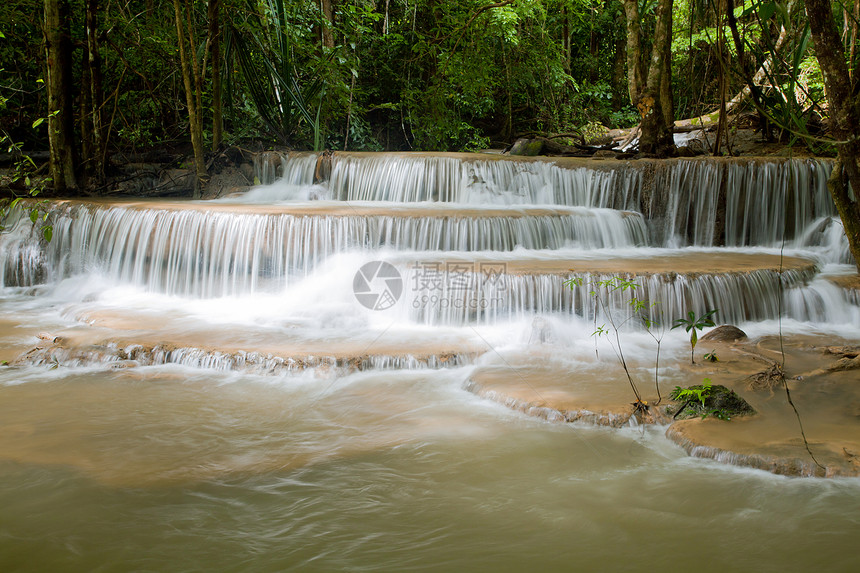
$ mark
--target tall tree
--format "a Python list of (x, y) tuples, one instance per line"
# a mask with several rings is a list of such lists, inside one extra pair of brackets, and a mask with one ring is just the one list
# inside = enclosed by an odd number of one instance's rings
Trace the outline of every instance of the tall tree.
[(852, 83), (843, 45), (840, 39), (833, 14), (833, 7), (828, 0), (806, 0), (806, 10), (815, 46), (815, 52), (823, 73), (830, 113), (832, 134), (838, 141), (838, 160), (828, 186), (843, 224), (851, 252), (860, 272), (860, 96)]
[(209, 26), (208, 35), (208, 43), (211, 55), (212, 109), (212, 147), (213, 151), (217, 150), (223, 140), (223, 127), (222, 96), (223, 90), (221, 72), (221, 41), (222, 37), (221, 28), (221, 0), (209, 0), (207, 13)]
[(202, 188), (209, 180), (204, 157), (202, 127), (202, 75), (196, 52), (196, 46), (192, 6), (190, 0), (185, 1), (184, 15), (181, 0), (173, 0), (183, 82), (189, 119), (189, 127), (194, 156), (195, 178), (194, 196), (199, 197)]
[(86, 41), (86, 64), (84, 68), (84, 85), (82, 91), (83, 99), (85, 103), (81, 112), (81, 119), (83, 154), (83, 161), (87, 184), (100, 181), (104, 174), (104, 131), (101, 112), (103, 100), (103, 84), (101, 58), (99, 43), (99, 26), (98, 22), (99, 0), (86, 0), (85, 15)]
[(335, 45), (333, 30), (335, 9), (334, 2), (333, 0), (320, 0), (320, 6), (323, 17), (320, 27), (320, 40), (321, 44), (324, 48), (333, 49)]
[(53, 184), (56, 192), (61, 193), (77, 188), (77, 154), (74, 142), (74, 118), (72, 86), (72, 46), (70, 34), (70, 16), (68, 0), (44, 0), (44, 31), (47, 67), (48, 123), (49, 143)]
[(656, 8), (656, 19), (650, 57), (643, 52), (641, 23), (638, 0), (624, 0), (628, 37), (627, 45), (628, 71), (628, 88), (632, 104), (638, 109), (641, 117), (641, 127), (639, 145), (640, 152), (662, 156), (674, 154), (672, 101), (671, 94), (671, 53), (673, 0), (658, 0)]

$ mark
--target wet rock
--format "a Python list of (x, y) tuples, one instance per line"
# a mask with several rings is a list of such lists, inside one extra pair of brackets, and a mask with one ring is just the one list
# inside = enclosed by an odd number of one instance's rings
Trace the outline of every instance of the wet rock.
[(332, 152), (327, 150), (318, 156), (314, 174), (314, 183), (318, 184), (326, 182), (330, 180), (332, 165)]
[(856, 356), (853, 358), (844, 358), (840, 359), (837, 363), (825, 369), (829, 372), (834, 372), (851, 370), (860, 369), (860, 356)]
[(854, 346), (828, 346), (823, 349), (824, 354), (840, 357), (835, 363), (823, 366), (804, 375), (806, 376), (816, 376), (825, 374), (860, 369), (860, 347)]
[(613, 151), (609, 150), (598, 150), (592, 155), (592, 159), (598, 160), (605, 159), (616, 159), (617, 153)]
[(254, 172), (253, 165), (248, 163), (244, 163), (239, 166), (240, 171), (247, 181), (249, 181), (253, 183), (254, 179)]
[(837, 355), (843, 358), (856, 358), (860, 353), (860, 346), (829, 346), (824, 348), (824, 353), (827, 354)]
[(734, 417), (751, 415), (756, 413), (755, 409), (745, 400), (734, 391), (722, 385), (712, 385), (708, 381), (701, 385), (694, 385), (684, 389), (677, 387), (672, 392), (670, 398), (678, 404), (669, 409), (675, 419), (682, 419), (712, 417), (724, 420), (728, 420)]
[(701, 336), (699, 340), (703, 342), (707, 341), (718, 342), (734, 342), (748, 338), (746, 333), (740, 329), (732, 325), (722, 325)]
[(253, 179), (249, 180), (240, 169), (233, 167), (229, 167), (223, 169), (220, 173), (212, 174), (202, 193), (202, 198), (208, 199), (226, 196), (232, 193), (240, 193), (248, 190), (253, 183)]
[(509, 155), (520, 156), (535, 156), (540, 155), (544, 145), (544, 141), (540, 140), (523, 138), (516, 141), (508, 152)]
[(267, 151), (260, 154), (259, 157), (260, 164), (266, 169), (273, 171), (276, 176), (280, 176), (283, 156), (280, 152), (274, 151)]
[(680, 446), (692, 457), (714, 460), (721, 463), (732, 465), (749, 467), (766, 471), (779, 475), (813, 477), (832, 477), (842, 475), (856, 475), (855, 471), (842, 467), (827, 466), (823, 470), (810, 460), (805, 459), (792, 455), (780, 455), (750, 452), (737, 452), (706, 443), (699, 432), (692, 432), (711, 420), (689, 420), (672, 424), (666, 431), (666, 437)]

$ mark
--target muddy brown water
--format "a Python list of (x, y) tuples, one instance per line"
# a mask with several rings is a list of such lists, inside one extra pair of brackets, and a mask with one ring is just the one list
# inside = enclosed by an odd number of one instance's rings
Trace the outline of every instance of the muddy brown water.
[[(660, 171), (668, 194), (681, 202), (676, 218), (663, 224), (624, 214), (607, 217), (598, 251), (565, 244), (580, 231), (554, 234), (562, 215), (575, 211), (585, 217), (642, 204), (637, 172), (611, 178), (624, 162), (526, 161), (512, 166), (500, 158), (471, 161), (467, 178), (455, 169), (460, 155), (369, 157), (358, 153), (333, 166), (345, 196), (380, 200), (379, 204), (279, 206), (204, 204), (93, 206), (92, 218), (66, 209), (51, 246), (32, 241), (25, 233), (0, 237), (6, 284), (0, 291), (0, 359), (13, 363), (0, 370), (0, 571), (453, 571), (656, 570), (853, 571), (860, 567), (855, 541), (860, 537), (860, 478), (792, 478), (729, 463), (743, 459), (694, 457), (666, 435), (666, 425), (563, 423), (552, 411), (624, 412), (633, 400), (610, 338), (592, 336), (599, 323), (564, 306), (559, 281), (568, 272), (696, 275), (724, 295), (739, 272), (758, 285), (761, 300), (720, 300), (756, 317), (740, 325), (752, 336), (748, 347), (698, 345), (695, 366), (689, 364), (689, 334), (665, 324), (658, 373), (662, 392), (710, 379), (736, 387), (761, 413), (747, 420), (685, 422), (685, 433), (715, 454), (805, 456), (794, 416), (780, 391), (748, 392), (742, 379), (767, 363), (741, 350), (775, 359), (774, 335), (783, 330), (791, 389), (813, 451), (824, 463), (849, 465), (857, 444), (856, 372), (819, 373), (832, 360), (814, 347), (860, 341), (856, 308), (826, 276), (831, 271), (847, 275), (832, 244), (817, 236), (779, 252), (779, 195), (789, 183), (821, 200), (824, 164), (763, 164), (670, 162), (676, 172)], [(424, 321), (398, 309), (372, 310), (356, 301), (356, 269), (377, 260), (505, 262), (513, 281), (505, 307), (481, 320), (468, 313)], [(335, 226), (316, 225), (325, 218), (399, 217), (412, 222), (459, 216), (480, 252), (438, 251), (440, 243), (366, 241), (364, 226), (330, 244)], [(730, 195), (749, 217), (731, 228), (735, 249), (715, 249), (710, 241), (710, 202), (721, 173), (734, 177)], [(654, 403), (654, 339), (639, 327), (621, 333), (625, 360), (648, 403)], [(262, 233), (245, 214), (290, 213), (302, 218), (309, 235)], [(361, 369), (318, 363), (301, 369), (276, 368), (290, 357), (367, 360)], [(828, 210), (797, 203), (799, 227), (830, 216)], [(682, 279), (666, 285), (683, 317), (689, 304)], [(448, 191), (426, 183), (436, 169), (457, 187)], [(144, 364), (140, 350), (159, 346), (166, 360)], [(403, 167), (400, 187), (376, 179)], [(716, 349), (720, 363), (701, 364), (702, 353)], [(643, 242), (629, 232), (635, 219)]]

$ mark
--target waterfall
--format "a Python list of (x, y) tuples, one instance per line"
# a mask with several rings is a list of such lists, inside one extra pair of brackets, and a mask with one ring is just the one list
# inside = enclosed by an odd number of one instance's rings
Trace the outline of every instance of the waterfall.
[(444, 155), (415, 156), (391, 155), (334, 154), (330, 185), (334, 197), (343, 201), (447, 202), (469, 204), (557, 205), (638, 210), (639, 171), (635, 169), (616, 170), (585, 168), (567, 169), (546, 161), (513, 161), (473, 157), (468, 160)]
[[(629, 310), (633, 297), (647, 304), (631, 327), (642, 326), (642, 317), (658, 325), (670, 325), (691, 311), (701, 315), (712, 309), (717, 309), (714, 319), (723, 325), (777, 318), (783, 306), (786, 310), (785, 317), (806, 321), (827, 321), (832, 315), (845, 311), (845, 302), (835, 305), (827, 304), (838, 299), (837, 287), (832, 287), (829, 297), (813, 307), (806, 303), (810, 290), (806, 285), (815, 276), (815, 267), (778, 271), (766, 269), (752, 271), (688, 276), (672, 273), (640, 275), (590, 273), (526, 274), (475, 272), (468, 267), (454, 276), (450, 273), (432, 282), (427, 280), (427, 266), (419, 266), (403, 271), (412, 290), (407, 292), (406, 306), (412, 319), (424, 324), (490, 324), (507, 320), (520, 320), (530, 316), (558, 313), (580, 316), (592, 320), (599, 314), (597, 297), (620, 321), (634, 315)], [(620, 276), (633, 281), (635, 288), (605, 292), (597, 284)], [(569, 278), (582, 278), (583, 286), (567, 287), (564, 282)], [(787, 301), (797, 301), (787, 305), (781, 302), (783, 295)]]
[(836, 215), (826, 184), (833, 164), (820, 160), (787, 160), (779, 163), (765, 162), (734, 163), (729, 170), (728, 191), (726, 213), (726, 246), (763, 245), (777, 245), (783, 238), (790, 240), (801, 235), (816, 219)]
[(654, 188), (647, 210), (649, 217), (656, 225), (655, 235), (667, 246), (776, 246), (784, 239), (793, 240), (818, 218), (835, 214), (826, 184), (832, 165), (826, 160), (786, 160), (774, 162), (735, 159), (718, 161), (682, 160), (664, 165), (656, 172)]
[(468, 353), (449, 353), (441, 355), (418, 356), (408, 355), (336, 356), (317, 356), (285, 357), (253, 351), (224, 352), (192, 347), (176, 347), (158, 344), (153, 346), (134, 344), (122, 347), (113, 342), (102, 345), (68, 349), (56, 346), (39, 349), (29, 354), (28, 359), (34, 365), (61, 365), (65, 367), (88, 367), (106, 364), (118, 367), (156, 366), (170, 364), (228, 372), (238, 372), (262, 376), (280, 376), (309, 369), (324, 369), (340, 375), (354, 371), (373, 370), (434, 369), (459, 367), (472, 361), (475, 357)]
[(276, 182), (280, 182), (292, 185), (312, 185), (315, 181), (315, 177), (318, 155), (314, 153), (292, 153), (284, 154), (276, 152), (264, 152), (254, 156), (254, 175), (261, 185), (270, 185)]
[[(781, 315), (803, 321), (831, 321), (855, 315), (856, 303), (824, 280), (815, 279), (818, 265), (848, 263), (846, 242), (825, 188), (831, 164), (820, 160), (673, 160), (665, 162), (600, 162), (577, 159), (512, 160), (478, 155), (432, 154), (332, 154), (330, 180), (314, 185), (321, 157), (316, 154), (268, 154), (257, 164), (262, 177), (280, 173), (281, 179), (248, 199), (181, 204), (61, 201), (49, 206), (54, 239), (48, 244), (22, 219), (0, 238), (0, 277), (5, 286), (51, 284), (92, 271), (117, 284), (132, 284), (152, 292), (195, 299), (279, 292), (320, 272), (321, 264), (342, 253), (356, 253), (361, 261), (390, 258), (409, 285), (400, 319), (412, 324), (439, 325), (489, 324), (547, 314), (593, 318), (595, 302), (586, 289), (568, 289), (563, 284), (570, 276), (593, 282), (620, 275), (636, 282), (635, 297), (656, 305), (648, 311), (649, 319), (667, 324), (686, 315), (718, 308), (717, 321), (733, 323), (770, 319)], [(679, 251), (678, 268), (648, 268), (651, 255), (641, 247), (779, 246), (784, 243), (807, 259), (785, 268), (773, 252), (733, 269), (739, 253), (722, 249), (729, 261), (713, 265), (714, 251)], [(415, 268), (430, 264), (442, 265), (445, 287), (422, 285)], [(304, 191), (271, 205), (265, 197), (278, 185), (289, 185)], [(565, 260), (580, 261), (586, 256), (603, 263), (578, 271), (563, 266)], [(453, 279), (448, 265), (465, 261), (473, 266)], [(631, 294), (615, 293), (611, 305), (628, 304)], [(491, 268), (500, 281), (492, 281), (475, 266)], [(357, 269), (344, 269), (342, 274), (348, 282)]]
[(638, 211), (647, 215), (658, 246), (774, 246), (784, 238), (790, 240), (800, 235), (815, 219), (836, 214), (825, 185), (832, 166), (829, 161), (813, 159), (767, 161), (740, 159), (710, 160), (702, 159), (674, 160), (658, 163), (626, 162), (613, 169), (580, 161), (550, 160), (513, 161), (472, 156), (464, 159), (443, 155), (417, 156), (391, 155), (334, 154), (330, 187), (333, 197), (343, 201), (445, 202), (467, 204), (540, 204), (591, 207)]
[(841, 220), (837, 217), (822, 217), (811, 222), (791, 245), (795, 248), (807, 248), (815, 251), (824, 261), (839, 264), (854, 264), (854, 260), (850, 253), (848, 242)]
[(383, 247), (416, 251), (510, 251), (516, 248), (547, 249), (575, 246), (586, 249), (630, 247), (647, 243), (645, 224), (641, 215), (604, 209), (571, 209), (541, 210), (534, 216), (527, 211), (502, 209), (484, 217), (479, 210), (466, 217), (456, 211), (398, 214), (396, 209), (342, 211), (339, 207), (329, 205), (332, 215), (292, 213), (237, 213), (226, 210), (147, 208), (74, 203), (59, 204), (53, 212), (54, 239), (47, 245), (37, 237), (16, 234), (16, 241), (7, 241), (4, 251), (4, 284), (26, 286), (47, 280), (57, 281), (87, 270), (98, 270), (119, 282), (128, 282), (170, 294), (207, 297), (274, 289), (285, 284), (291, 276), (307, 276), (317, 263), (334, 254), (354, 250), (371, 252)]

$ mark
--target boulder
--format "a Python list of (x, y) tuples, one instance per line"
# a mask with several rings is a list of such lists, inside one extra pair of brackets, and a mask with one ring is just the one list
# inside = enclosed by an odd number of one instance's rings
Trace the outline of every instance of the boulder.
[(670, 407), (669, 411), (677, 419), (713, 417), (724, 420), (729, 420), (733, 417), (756, 414), (755, 410), (747, 401), (732, 390), (722, 385), (711, 385), (707, 378), (705, 384), (691, 386), (686, 389), (676, 387), (670, 395), (671, 399), (677, 403), (677, 407)]
[(508, 152), (509, 155), (520, 156), (536, 156), (541, 154), (544, 146), (544, 141), (537, 139), (520, 138), (516, 141)]
[(745, 332), (738, 328), (732, 325), (722, 325), (710, 331), (699, 338), (701, 342), (709, 341), (714, 342), (735, 342), (746, 339), (748, 338)]

